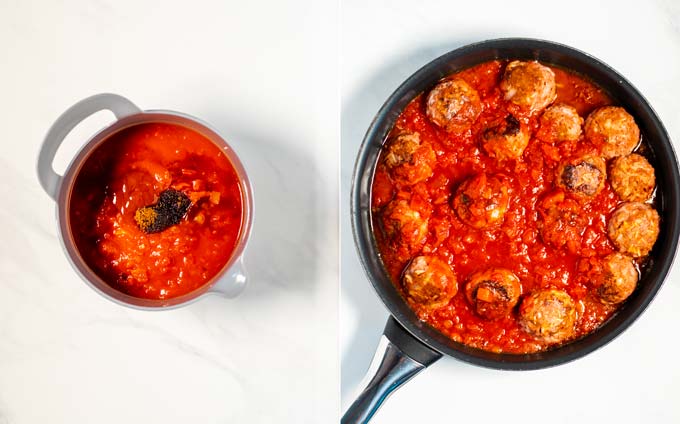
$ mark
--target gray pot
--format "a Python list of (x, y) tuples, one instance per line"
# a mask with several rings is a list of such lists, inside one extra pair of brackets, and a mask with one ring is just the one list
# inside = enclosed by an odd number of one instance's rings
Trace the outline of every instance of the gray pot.
[[(151, 111), (143, 111), (127, 99), (114, 94), (98, 94), (80, 101), (63, 113), (52, 126), (45, 137), (38, 157), (37, 170), (41, 186), (56, 203), (56, 213), (60, 240), (67, 257), (76, 271), (87, 284), (104, 297), (119, 304), (137, 309), (148, 310), (169, 309), (186, 305), (209, 293), (219, 294), (226, 297), (235, 297), (244, 289), (247, 282), (247, 276), (243, 261), (243, 255), (251, 232), (253, 211), (253, 198), (251, 186), (244, 168), (234, 151), (216, 131), (200, 120), (177, 112), (161, 110)], [(98, 146), (112, 135), (126, 128), (145, 123), (166, 123), (179, 125), (198, 132), (213, 142), (223, 151), (234, 167), (239, 177), (243, 195), (243, 224), (240, 236), (232, 256), (226, 265), (211, 279), (197, 290), (176, 298), (160, 300), (137, 298), (118, 291), (107, 284), (85, 263), (74, 242), (69, 218), (70, 198), (74, 183), (85, 161)], [(57, 150), (70, 131), (86, 118), (100, 110), (110, 110), (116, 116), (116, 121), (98, 132), (88, 140), (69, 164), (64, 175), (59, 175), (53, 170), (52, 163)]]

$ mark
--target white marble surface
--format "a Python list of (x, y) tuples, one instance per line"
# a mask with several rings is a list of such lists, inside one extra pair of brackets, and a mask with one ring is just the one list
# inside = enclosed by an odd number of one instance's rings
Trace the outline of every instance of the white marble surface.
[[(629, 1), (600, 1), (538, 2), (517, 0), (510, 2), (500, 0), (471, 2), (388, 0), (379, 1), (343, 0), (341, 14), (342, 107), (341, 216), (341, 313), (342, 409), (348, 406), (373, 354), (388, 314), (368, 283), (358, 262), (349, 225), (349, 185), (354, 159), (365, 130), (383, 102), (399, 84), (421, 66), (445, 52), (471, 42), (500, 37), (521, 36), (549, 39), (571, 45), (595, 55), (621, 72), (644, 93), (664, 122), (678, 149), (680, 136), (680, 5), (672, 0), (651, 2)], [(501, 372), (475, 367), (445, 357), (396, 392), (374, 418), (373, 423), (430, 422), (579, 423), (604, 422), (631, 423), (680, 423), (680, 370), (678, 333), (680, 294), (680, 268), (676, 265), (654, 302), (636, 323), (612, 343), (590, 355), (569, 365), (535, 372)]]
[[(119, 0), (53, 2), (48, 1), (0, 1), (0, 118), (2, 133), (0, 140), (0, 287), (0, 423), (332, 423), (338, 413), (339, 366), (337, 337), (338, 273), (338, 147), (339, 131), (337, 3), (333, 2), (187, 1), (146, 2)], [(121, 93), (145, 109), (162, 108), (185, 112), (209, 122), (224, 135), (240, 155), (254, 184), (256, 208), (254, 229), (245, 260), (251, 275), (250, 287), (235, 301), (212, 296), (182, 309), (165, 312), (140, 312), (112, 304), (86, 286), (70, 267), (57, 241), (53, 202), (40, 189), (34, 169), (41, 138), (60, 113), (80, 99), (99, 92)], [(57, 156), (56, 167), (61, 171), (89, 134), (113, 119), (103, 111), (75, 130)]]

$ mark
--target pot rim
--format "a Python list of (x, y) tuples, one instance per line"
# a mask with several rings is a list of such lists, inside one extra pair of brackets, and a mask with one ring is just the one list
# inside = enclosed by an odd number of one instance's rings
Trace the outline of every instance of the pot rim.
[[(66, 168), (56, 199), (56, 211), (59, 233), (59, 239), (69, 261), (79, 275), (93, 290), (114, 303), (139, 310), (170, 310), (191, 304), (208, 293), (241, 260), (249, 241), (252, 228), (254, 201), (251, 183), (244, 167), (235, 151), (217, 131), (204, 121), (184, 113), (168, 110), (145, 110), (115, 121), (97, 132), (82, 146)], [(75, 181), (86, 161), (96, 149), (114, 135), (128, 128), (147, 123), (166, 123), (181, 126), (199, 133), (216, 145), (223, 152), (234, 168), (239, 180), (242, 202), (242, 223), (238, 240), (230, 258), (220, 270), (203, 285), (190, 292), (178, 297), (166, 299), (149, 299), (132, 296), (117, 290), (108, 284), (88, 266), (77, 248), (72, 234), (69, 216), (71, 195)]]

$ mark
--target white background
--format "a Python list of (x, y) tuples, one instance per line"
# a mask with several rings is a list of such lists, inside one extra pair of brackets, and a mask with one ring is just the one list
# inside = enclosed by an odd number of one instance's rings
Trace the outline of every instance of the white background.
[[(51, 2), (3, 0), (0, 4), (0, 199), (0, 347), (0, 424), (59, 422), (188, 422), (213, 423), (236, 422), (332, 422), (337, 413), (338, 361), (342, 364), (342, 406), (347, 407), (372, 355), (387, 315), (359, 267), (349, 229), (348, 198), (351, 167), (365, 129), (383, 101), (411, 73), (440, 54), (470, 42), (504, 36), (527, 36), (556, 40), (595, 54), (628, 77), (650, 100), (675, 140), (680, 138), (680, 8), (672, 1), (471, 2), (375, 1), (343, 0), (339, 12), (337, 2), (165, 2), (154, 4), (131, 1)], [(125, 95), (143, 108), (174, 109), (200, 117), (215, 126), (239, 153), (255, 185), (256, 225), (246, 259), (252, 278), (246, 293), (234, 301), (211, 297), (174, 312), (148, 313), (121, 308), (99, 297), (72, 272), (57, 242), (53, 204), (36, 183), (34, 164), (43, 134), (60, 113), (79, 99), (104, 90)], [(676, 267), (648, 311), (615, 342), (577, 362), (550, 370), (518, 373), (491, 371), (444, 358), (393, 395), (376, 417), (374, 423), (417, 422), (429, 419), (519, 422), (680, 422), (680, 371), (677, 335), (680, 274)], [(340, 356), (337, 347), (337, 157), (338, 112), (337, 15), (341, 25), (342, 121), (341, 199), (342, 280)], [(57, 156), (56, 167), (61, 171), (86, 137), (112, 118), (100, 113), (77, 129)]]
[[(337, 340), (338, 276), (338, 146), (339, 130), (337, 2), (191, 1), (144, 2), (129, 0), (63, 1), (0, 0), (0, 315), (0, 424), (85, 423), (332, 423), (338, 414), (339, 361)], [(250, 287), (235, 301), (212, 296), (175, 312), (139, 312), (108, 302), (84, 284), (71, 269), (57, 241), (54, 204), (39, 187), (34, 165), (42, 138), (53, 121), (76, 101), (101, 91), (125, 95), (143, 109), (171, 109), (197, 116), (217, 128), (239, 154), (254, 184), (256, 222), (245, 260), (251, 275)], [(56, 168), (62, 170), (90, 134), (113, 119), (104, 111), (77, 128), (57, 155)]]
[[(341, 202), (341, 322), (342, 410), (351, 403), (356, 388), (372, 357), (388, 314), (367, 281), (357, 259), (349, 224), (349, 186), (353, 164), (362, 137), (375, 113), (396, 87), (421, 66), (442, 54), (465, 44), (492, 38), (518, 36), (542, 38), (567, 44), (590, 53), (610, 64), (641, 90), (659, 114), (673, 139), (680, 140), (680, 4), (672, 1), (569, 1), (565, 2), (493, 1), (439, 1), (387, 0), (381, 1), (343, 0), (341, 14), (342, 121)], [(448, 358), (442, 359), (396, 392), (373, 419), (375, 423), (429, 422), (576, 423), (680, 423), (680, 345), (678, 334), (680, 295), (680, 268), (676, 266), (647, 312), (626, 332), (604, 348), (576, 362), (552, 369), (530, 372), (500, 372), (476, 367)]]

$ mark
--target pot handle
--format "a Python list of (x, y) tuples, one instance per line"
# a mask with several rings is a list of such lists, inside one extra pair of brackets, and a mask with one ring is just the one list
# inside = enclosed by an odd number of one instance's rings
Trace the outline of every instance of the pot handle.
[(391, 315), (384, 330), (383, 336), (364, 380), (370, 379), (366, 386), (345, 413), (341, 420), (341, 424), (361, 424), (368, 423), (388, 396), (394, 391), (424, 369), (442, 357), (442, 354), (430, 348), (414, 337), (397, 322)]
[(45, 137), (38, 156), (37, 169), (38, 176), (41, 186), (52, 199), (56, 200), (62, 177), (54, 171), (52, 164), (58, 148), (70, 131), (86, 118), (95, 113), (102, 110), (110, 110), (115, 116), (119, 120), (127, 116), (142, 112), (139, 108), (124, 97), (114, 94), (104, 93), (89, 97), (80, 101), (64, 112), (51, 127)]
[(245, 288), (248, 278), (248, 274), (242, 258), (241, 256), (231, 267), (228, 272), (209, 289), (208, 293), (216, 294), (228, 298), (233, 298), (239, 295)]

